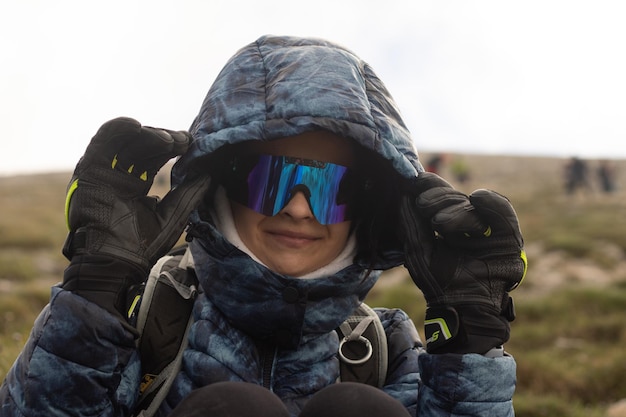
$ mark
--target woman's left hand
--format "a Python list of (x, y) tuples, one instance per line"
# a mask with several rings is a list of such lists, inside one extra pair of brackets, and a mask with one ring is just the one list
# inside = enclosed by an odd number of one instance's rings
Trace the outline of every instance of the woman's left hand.
[(508, 199), (498, 193), (488, 190), (477, 190), (468, 196), (455, 189), (443, 179), (433, 173), (420, 173), (419, 177), (412, 181), (401, 205), (402, 231), (405, 243), (405, 265), (414, 281), (424, 294), (427, 304), (425, 327), (428, 351), (432, 353), (485, 353), (495, 347), (499, 347), (509, 339), (510, 323), (514, 318), (513, 302), (507, 293), (519, 285), (526, 273), (527, 263), (517, 216)]

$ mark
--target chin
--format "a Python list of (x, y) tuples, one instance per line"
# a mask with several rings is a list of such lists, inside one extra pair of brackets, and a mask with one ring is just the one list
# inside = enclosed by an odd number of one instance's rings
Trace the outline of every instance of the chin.
[(297, 278), (305, 275), (320, 268), (317, 267), (303, 268), (302, 263), (293, 266), (283, 265), (278, 265), (269, 268), (280, 274)]

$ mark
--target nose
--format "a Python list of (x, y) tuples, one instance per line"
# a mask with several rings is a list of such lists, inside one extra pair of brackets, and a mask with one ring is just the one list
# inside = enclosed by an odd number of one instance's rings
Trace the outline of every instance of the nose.
[(295, 219), (307, 219), (314, 218), (314, 216), (309, 205), (309, 203), (306, 197), (302, 191), (297, 191), (293, 196), (280, 212), (281, 214), (285, 214)]

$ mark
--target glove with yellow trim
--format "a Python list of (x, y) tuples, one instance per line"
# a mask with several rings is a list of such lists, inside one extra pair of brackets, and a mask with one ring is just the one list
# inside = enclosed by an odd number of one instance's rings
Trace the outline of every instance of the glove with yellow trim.
[(116, 314), (125, 315), (129, 304), (128, 295), (145, 280), (152, 265), (174, 245), (184, 230), (189, 213), (197, 206), (208, 186), (208, 178), (199, 176), (189, 180), (169, 192), (161, 201), (156, 197), (147, 196), (158, 170), (170, 159), (186, 152), (191, 138), (189, 133), (146, 127), (131, 118), (117, 118), (103, 124), (91, 141), (76, 167), (68, 189), (66, 205), (66, 219), (70, 231), (63, 252), (71, 262), (64, 275), (63, 287), (80, 295)]
[(468, 196), (458, 191), (437, 175), (424, 172), (412, 181), (401, 205), (402, 231), (405, 243), (405, 264), (413, 280), (423, 293), (427, 303), (425, 326), (428, 353), (475, 353), (484, 354), (494, 348), (499, 348), (510, 338), (510, 323), (515, 317), (512, 298), (507, 294), (517, 287), (525, 276), (527, 263), (517, 216), (508, 199), (498, 193), (484, 189), (475, 191)]

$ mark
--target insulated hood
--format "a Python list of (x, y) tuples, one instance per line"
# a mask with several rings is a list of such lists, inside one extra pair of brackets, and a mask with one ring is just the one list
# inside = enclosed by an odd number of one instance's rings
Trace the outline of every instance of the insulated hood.
[(175, 165), (172, 172), (172, 185), (180, 184), (189, 173), (206, 169), (203, 165), (210, 155), (222, 146), (252, 140), (269, 140), (296, 135), (308, 131), (323, 129), (354, 140), (364, 147), (389, 160), (396, 171), (404, 178), (415, 177), (422, 169), (413, 142), (394, 102), (386, 88), (370, 67), (350, 51), (326, 40), (290, 37), (264, 36), (240, 50), (229, 60), (212, 85), (190, 130), (194, 139), (188, 151)]

